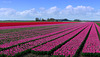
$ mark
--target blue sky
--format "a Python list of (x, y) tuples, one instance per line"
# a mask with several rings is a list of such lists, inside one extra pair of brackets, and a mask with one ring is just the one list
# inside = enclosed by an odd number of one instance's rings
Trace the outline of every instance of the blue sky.
[(67, 18), (71, 20), (75, 19), (88, 20), (99, 20), (100, 16), (100, 5), (99, 7), (100, 3), (100, 0), (0, 0), (0, 20), (31, 20), (37, 18), (35, 17), (43, 18), (47, 19), (45, 18)]

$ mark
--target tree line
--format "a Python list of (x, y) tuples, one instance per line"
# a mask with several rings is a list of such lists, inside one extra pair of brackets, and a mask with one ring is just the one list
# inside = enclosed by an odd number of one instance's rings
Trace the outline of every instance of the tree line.
[(54, 22), (63, 21), (82, 21), (78, 19), (70, 20), (66, 18), (65, 19), (61, 19), (49, 18), (46, 19), (42, 18), (35, 18), (35, 21), (54, 21), (52, 22), (56, 21)]

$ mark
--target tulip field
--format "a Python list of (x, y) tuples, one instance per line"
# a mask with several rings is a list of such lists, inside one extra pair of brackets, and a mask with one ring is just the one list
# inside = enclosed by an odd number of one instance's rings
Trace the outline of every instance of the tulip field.
[[(44, 55), (49, 55), (46, 57), (100, 57), (100, 42), (99, 44), (100, 38), (100, 28), (98, 24), (100, 24), (100, 22), (69, 22), (32, 22), (34, 23), (30, 22), (14, 22), (10, 23), (11, 22), (7, 23), (0, 23), (0, 57), (33, 57), (29, 55), (28, 54), (42, 55), (42, 57), (46, 56)], [(32, 56), (34, 57), (36, 56)]]

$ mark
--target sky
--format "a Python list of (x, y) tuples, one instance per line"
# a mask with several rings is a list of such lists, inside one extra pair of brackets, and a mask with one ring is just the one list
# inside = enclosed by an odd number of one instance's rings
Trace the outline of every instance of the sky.
[(64, 19), (65, 18), (72, 20), (76, 19), (85, 20), (100, 20), (100, 0), (0, 0), (0, 20), (34, 20), (36, 17), (41, 18), (47, 19), (48, 18)]

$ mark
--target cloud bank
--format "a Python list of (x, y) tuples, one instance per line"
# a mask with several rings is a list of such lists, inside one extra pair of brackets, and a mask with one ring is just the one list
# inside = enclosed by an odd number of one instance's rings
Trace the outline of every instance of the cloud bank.
[(99, 9), (97, 10), (92, 7), (88, 6), (78, 6), (74, 7), (71, 5), (69, 5), (67, 6), (63, 9), (59, 8), (55, 6), (48, 9), (42, 8), (44, 7), (39, 8), (39, 10), (37, 10), (34, 8), (27, 10), (22, 11), (18, 11), (14, 9), (10, 8), (0, 8), (0, 19), (4, 20), (2, 19), (11, 20), (32, 20), (36, 18), (36, 17), (43, 18), (59, 18), (57, 19), (61, 18), (76, 19), (88, 20), (86, 19), (91, 20), (99, 20), (100, 16), (100, 10)]

